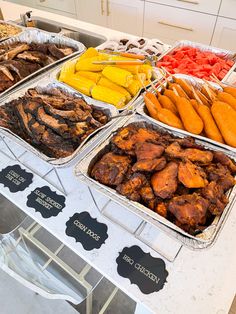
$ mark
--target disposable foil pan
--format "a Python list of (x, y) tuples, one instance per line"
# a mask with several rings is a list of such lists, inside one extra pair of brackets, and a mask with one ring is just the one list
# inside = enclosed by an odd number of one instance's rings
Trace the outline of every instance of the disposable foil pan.
[(64, 45), (75, 48), (77, 50), (69, 56), (66, 56), (36, 71), (25, 78), (21, 80), (0, 94), (0, 97), (3, 97), (15, 88), (20, 85), (24, 83), (33, 77), (39, 74), (44, 72), (50, 68), (51, 68), (60, 62), (64, 61), (74, 56), (82, 53), (86, 49), (84, 45), (79, 42), (59, 34), (52, 33), (37, 29), (33, 28), (27, 28), (20, 34), (6, 40), (2, 44), (11, 44), (15, 42), (37, 43), (40, 44), (47, 43), (51, 43), (59, 45)]
[[(117, 110), (121, 111), (128, 110), (132, 110), (135, 106), (135, 102), (139, 96), (139, 95), (145, 90), (141, 88), (138, 92), (123, 108)], [(163, 75), (163, 71), (159, 71), (159, 69), (155, 67), (153, 67), (152, 78), (152, 82), (155, 86), (157, 84), (160, 79), (161, 81), (164, 76)], [(51, 76), (54, 79), (59, 80), (60, 73), (62, 66), (58, 66), (55, 70), (52, 71)], [(78, 58), (78, 56), (70, 60), (75, 62)], [(145, 87), (148, 88), (151, 86), (149, 85)], [(92, 100), (94, 98), (90, 97), (88, 97)], [(65, 83), (62, 84), (64, 84), (67, 86), (69, 86)], [(76, 90), (75, 88), (74, 90)]]
[(19, 33), (15, 34), (16, 35), (11, 35), (3, 37), (0, 37), (0, 42), (1, 42), (9, 38), (12, 38), (13, 36), (17, 36), (21, 34), (26, 28), (22, 26), (17, 25), (17, 24), (10, 21), (8, 21), (0, 20), (0, 24), (3, 25), (1, 24), (6, 25), (10, 25), (15, 27), (15, 28), (19, 29)]
[[(136, 214), (146, 221), (156, 226), (166, 232), (171, 236), (180, 241), (185, 245), (193, 249), (198, 249), (205, 248), (213, 244), (226, 218), (234, 204), (236, 192), (236, 186), (229, 191), (227, 195), (229, 199), (229, 202), (225, 208), (221, 216), (216, 216), (211, 225), (205, 229), (202, 233), (195, 236), (189, 234), (168, 220), (141, 204), (130, 200), (116, 192), (116, 190), (102, 184), (90, 177), (90, 172), (93, 166), (108, 149), (108, 146), (113, 135), (119, 128), (132, 123), (141, 123), (145, 128), (147, 124), (151, 126), (155, 130), (163, 132), (164, 131), (180, 138), (186, 137), (186, 135), (173, 131), (166, 131), (161, 126), (154, 124), (145, 118), (138, 115), (139, 114), (134, 114), (130, 117), (121, 119), (116, 124), (112, 130), (112, 134), (107, 132), (103, 137), (102, 136), (96, 146), (75, 166), (75, 175), (89, 186), (94, 188), (116, 202), (122, 205), (128, 210)], [(221, 151), (223, 150), (208, 143), (196, 140), (196, 143), (201, 144), (204, 148), (216, 151)], [(235, 160), (236, 160), (235, 155), (230, 152), (225, 150), (224, 153)]]
[[(235, 53), (234, 53), (231, 51), (219, 48), (206, 45), (199, 43), (186, 40), (180, 40), (182, 41), (177, 41), (171, 48), (166, 51), (160, 56), (158, 61), (161, 61), (164, 56), (167, 55), (171, 54), (176, 48), (180, 48), (185, 46), (189, 46), (191, 47), (200, 49), (201, 51), (210, 52), (222, 57), (227, 60), (231, 60), (235, 62)], [(235, 64), (234, 64), (223, 79), (221, 80), (223, 81), (233, 69), (235, 66)]]
[[(236, 148), (233, 147), (226, 144), (221, 143), (204, 136), (200, 135), (193, 134), (187, 131), (181, 130), (177, 128), (173, 127), (170, 126), (155, 119), (148, 115), (144, 100), (145, 99), (141, 98), (136, 103), (136, 108), (137, 112), (148, 119), (153, 123), (159, 125), (164, 128), (168, 129), (172, 131), (177, 131), (187, 136), (191, 136), (198, 139), (205, 141), (223, 148), (224, 149), (232, 151), (232, 152), (236, 153)], [(191, 76), (176, 74), (174, 77), (183, 79), (188, 82), (192, 84), (195, 88), (197, 88), (204, 84), (204, 81)], [(221, 86), (215, 83), (211, 82), (209, 82), (212, 86), (214, 89), (222, 91), (222, 90)], [(162, 84), (165, 86), (168, 84), (166, 82)], [(161, 89), (161, 85), (159, 88), (156, 88), (160, 91)], [(167, 79), (170, 81), (173, 79), (169, 78)]]
[[(1, 100), (0, 105), (1, 106), (13, 100), (23, 96), (29, 88), (36, 88), (40, 92), (47, 92), (54, 88), (58, 88), (67, 94), (72, 96), (76, 98), (83, 98), (86, 102), (94, 107), (94, 108), (102, 110), (108, 117), (108, 119), (114, 116), (117, 116), (118, 112), (114, 106), (110, 105), (94, 100), (82, 95), (78, 92), (76, 92), (70, 88), (65, 86), (57, 81), (51, 80), (44, 77), (39, 81), (35, 79), (33, 84), (32, 82), (25, 84), (23, 88), (13, 93)], [(115, 120), (110, 120), (107, 124), (97, 129), (86, 138), (77, 148), (71, 155), (63, 158), (55, 158), (49, 157), (24, 140), (13, 132), (6, 128), (0, 127), (0, 133), (1, 133), (23, 147), (48, 163), (58, 167), (67, 165), (71, 162), (77, 157), (80, 158), (86, 151), (90, 145), (94, 145), (96, 141), (99, 136), (99, 131), (105, 129), (111, 125)]]

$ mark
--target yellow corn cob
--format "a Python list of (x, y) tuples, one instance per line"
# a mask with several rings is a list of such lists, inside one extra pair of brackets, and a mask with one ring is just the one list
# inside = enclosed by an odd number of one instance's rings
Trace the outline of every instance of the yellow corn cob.
[(68, 77), (66, 78), (65, 83), (74, 88), (80, 92), (88, 96), (91, 96), (91, 92), (92, 88), (96, 85), (95, 82), (84, 77), (77, 75), (79, 74), (75, 74)]
[(93, 98), (98, 100), (112, 104), (118, 108), (118, 109), (122, 108), (125, 104), (125, 99), (126, 99), (124, 95), (107, 87), (97, 85), (93, 87), (91, 92)]
[(106, 87), (118, 92), (122, 94), (126, 97), (126, 102), (130, 101), (131, 100), (131, 96), (129, 92), (123, 87), (120, 86), (116, 84), (104, 77), (103, 77), (99, 80), (98, 85)]
[(84, 77), (93, 81), (97, 84), (101, 77), (101, 74), (97, 72), (81, 71), (80, 71), (75, 74), (83, 77)]
[(89, 48), (80, 56), (80, 60), (86, 59), (87, 58), (94, 57), (99, 55), (99, 53), (95, 48), (91, 47)]
[(144, 73), (146, 74), (146, 78), (149, 79), (151, 79), (152, 75), (152, 66), (151, 66), (147, 64), (142, 64), (144, 65), (140, 65), (139, 71), (140, 73)]
[(138, 80), (133, 80), (133, 82), (129, 85), (127, 89), (129, 93), (133, 96), (135, 96), (143, 86), (142, 86)]
[[(132, 73), (133, 74), (138, 74), (136, 73), (140, 72), (140, 65), (115, 65), (118, 67), (126, 70)], [(113, 56), (109, 58), (109, 60), (120, 61), (135, 61), (134, 59), (130, 58), (123, 57), (119, 56)]]
[(134, 79), (138, 80), (144, 83), (146, 79), (146, 74), (144, 73), (139, 73), (135, 75), (134, 74)]
[(88, 71), (97, 72), (102, 71), (105, 67), (107, 65), (101, 65), (93, 64), (94, 61), (100, 61), (107, 60), (107, 56), (101, 54), (97, 56), (84, 59), (78, 59), (77, 63), (76, 64), (76, 71)]
[(59, 81), (65, 82), (63, 81), (68, 77), (69, 77), (75, 73), (75, 65), (77, 61), (78, 60), (73, 60), (69, 61), (66, 61), (68, 62), (64, 63), (61, 69), (59, 77)]
[(115, 83), (124, 87), (128, 87), (132, 82), (133, 80), (133, 76), (130, 72), (126, 71), (126, 70), (111, 66), (106, 66), (102, 72), (103, 75), (110, 80)]

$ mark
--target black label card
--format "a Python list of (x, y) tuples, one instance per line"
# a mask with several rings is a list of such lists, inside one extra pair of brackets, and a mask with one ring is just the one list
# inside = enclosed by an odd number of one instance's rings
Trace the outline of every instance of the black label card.
[(11, 192), (14, 193), (21, 191), (23, 191), (32, 183), (33, 175), (32, 173), (28, 172), (20, 167), (19, 165), (14, 165), (12, 166), (8, 166), (0, 171), (0, 183), (1, 183), (6, 187), (8, 187)]
[(42, 217), (47, 218), (49, 218), (53, 216), (57, 216), (62, 210), (65, 206), (65, 197), (62, 195), (60, 195), (53, 191), (48, 186), (45, 186), (37, 188), (33, 191), (27, 196), (28, 200), (27, 202), (27, 206), (30, 207), (34, 208), (36, 211), (41, 213)]
[(66, 226), (67, 226), (66, 231), (67, 235), (75, 238), (76, 242), (80, 242), (85, 250), (89, 251), (95, 249), (99, 249), (108, 237), (107, 230), (108, 232), (108, 228), (106, 224), (98, 222), (96, 218), (92, 218), (88, 212), (82, 212), (80, 213), (76, 213), (67, 221)]
[(138, 246), (134, 246), (130, 247), (125, 247), (119, 255), (116, 261), (118, 265), (117, 270), (120, 276), (130, 279), (131, 284), (135, 284), (138, 286), (142, 293), (147, 294), (153, 293), (163, 289), (165, 283), (168, 275), (166, 268), (165, 262), (161, 259), (152, 257), (150, 253), (146, 253)]

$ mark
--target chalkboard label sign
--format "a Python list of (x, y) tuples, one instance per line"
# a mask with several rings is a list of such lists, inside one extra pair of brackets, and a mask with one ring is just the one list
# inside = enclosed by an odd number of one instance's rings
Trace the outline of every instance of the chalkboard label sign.
[(56, 216), (62, 211), (65, 206), (65, 197), (62, 195), (60, 195), (53, 191), (48, 186), (44, 186), (42, 187), (38, 187), (27, 196), (27, 206), (30, 207), (34, 208), (36, 212), (40, 212), (43, 218), (49, 218), (55, 216)]
[(107, 230), (108, 232), (108, 228), (106, 224), (98, 222), (96, 218), (92, 218), (88, 212), (85, 211), (80, 213), (76, 213), (67, 221), (66, 226), (67, 226), (66, 231), (67, 235), (75, 238), (76, 242), (80, 242), (85, 250), (89, 251), (95, 249), (99, 249), (108, 237)]
[(32, 173), (28, 172), (20, 167), (19, 165), (11, 165), (13, 166), (8, 166), (0, 171), (0, 183), (1, 183), (6, 187), (8, 187), (11, 192), (14, 193), (21, 191), (23, 191), (32, 183), (33, 175)]
[(125, 247), (120, 253), (116, 261), (118, 265), (117, 270), (120, 276), (130, 279), (131, 284), (135, 284), (138, 286), (142, 293), (147, 294), (153, 293), (163, 289), (165, 283), (168, 275), (166, 268), (165, 262), (161, 259), (152, 257), (150, 253), (146, 253), (138, 246), (133, 246), (129, 247)]

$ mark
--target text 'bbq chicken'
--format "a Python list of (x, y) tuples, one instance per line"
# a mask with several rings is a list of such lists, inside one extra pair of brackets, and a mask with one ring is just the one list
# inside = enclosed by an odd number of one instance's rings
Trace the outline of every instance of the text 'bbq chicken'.
[(222, 152), (207, 150), (190, 138), (177, 138), (167, 133), (156, 131), (151, 125), (141, 122), (136, 122), (119, 129), (112, 138), (107, 152), (95, 163), (90, 173), (93, 178), (101, 183), (115, 188), (117, 192), (131, 200), (142, 204), (159, 215), (167, 219), (190, 234), (194, 235), (202, 231), (211, 224), (215, 216), (221, 215), (229, 201), (226, 194), (235, 184), (234, 174), (236, 173), (236, 162)]
[(31, 44), (26, 43), (22, 42), (17, 42), (10, 44), (1, 44), (0, 47), (0, 93), (4, 91), (26, 77), (40, 69), (68, 55), (73, 53), (76, 49), (70, 47), (57, 45), (48, 43), (42, 44), (31, 43)]
[(93, 132), (108, 122), (108, 116), (101, 110), (96, 109), (86, 103), (83, 99), (70, 96), (66, 94), (58, 88), (50, 91), (39, 93), (37, 89), (29, 89), (24, 96), (3, 105), (0, 110), (0, 126), (10, 130), (34, 146), (39, 150), (49, 157), (60, 158), (70, 156), (87, 137)]

